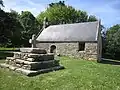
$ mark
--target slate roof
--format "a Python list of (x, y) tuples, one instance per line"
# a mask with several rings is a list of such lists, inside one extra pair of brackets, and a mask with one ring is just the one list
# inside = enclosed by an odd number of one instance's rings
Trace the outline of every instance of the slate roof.
[(44, 29), (41, 33), (37, 38), (38, 41), (44, 41), (42, 42), (47, 41), (53, 42), (52, 41), (54, 42), (57, 41), (97, 41), (98, 32), (99, 28), (99, 21), (94, 21), (96, 22), (90, 22), (80, 23), (68, 24), (56, 25), (52, 25)]

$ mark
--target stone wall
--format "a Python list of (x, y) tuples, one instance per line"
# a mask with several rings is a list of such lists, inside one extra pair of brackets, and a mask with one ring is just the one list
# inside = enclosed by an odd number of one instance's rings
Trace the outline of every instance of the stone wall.
[(97, 43), (85, 43), (85, 50), (83, 51), (78, 51), (78, 43), (40, 43), (36, 45), (37, 47), (45, 49), (49, 52), (50, 52), (50, 47), (53, 45), (57, 46), (56, 47), (56, 53), (62, 55), (68, 56), (77, 57), (83, 58), (89, 60), (97, 60)]

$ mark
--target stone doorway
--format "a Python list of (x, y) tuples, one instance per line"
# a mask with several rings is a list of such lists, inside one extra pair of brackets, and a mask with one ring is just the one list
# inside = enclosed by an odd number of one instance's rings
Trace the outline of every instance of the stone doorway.
[(50, 53), (52, 53), (56, 54), (56, 46), (54, 45), (53, 44), (50, 48)]

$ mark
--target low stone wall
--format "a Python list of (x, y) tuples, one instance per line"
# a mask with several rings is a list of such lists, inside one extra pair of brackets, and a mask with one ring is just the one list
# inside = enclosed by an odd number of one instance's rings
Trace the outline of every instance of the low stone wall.
[(40, 43), (36, 45), (37, 47), (45, 49), (49, 52), (50, 52), (50, 47), (53, 45), (57, 46), (56, 47), (56, 53), (62, 55), (68, 56), (77, 57), (83, 58), (89, 60), (97, 60), (97, 43), (85, 43), (85, 50), (83, 51), (78, 51), (78, 43)]

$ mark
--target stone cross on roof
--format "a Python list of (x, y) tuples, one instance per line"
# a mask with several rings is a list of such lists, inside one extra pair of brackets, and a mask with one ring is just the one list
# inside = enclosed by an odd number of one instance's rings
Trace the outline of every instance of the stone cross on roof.
[(36, 48), (36, 38), (34, 33), (32, 36), (32, 39), (28, 40), (30, 41), (28, 42), (32, 44), (32, 48)]

